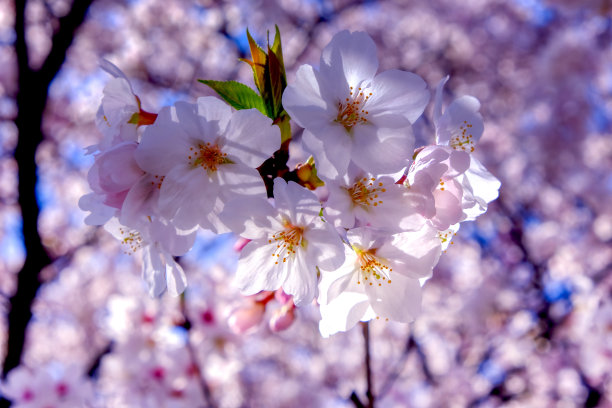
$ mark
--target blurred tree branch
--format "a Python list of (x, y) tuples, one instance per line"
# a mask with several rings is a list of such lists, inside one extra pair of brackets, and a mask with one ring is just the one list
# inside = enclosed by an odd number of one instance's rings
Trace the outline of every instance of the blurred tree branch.
[[(26, 256), (24, 264), (18, 275), (17, 292), (10, 298), (10, 311), (8, 317), (8, 336), (6, 358), (3, 365), (2, 376), (6, 377), (7, 373), (20, 364), (24, 347), (27, 326), (32, 316), (31, 306), (41, 283), (39, 275), (41, 270), (51, 264), (52, 260), (43, 245), (38, 230), (38, 220), (40, 209), (36, 198), (37, 169), (35, 158), (37, 148), (44, 138), (41, 128), (50, 83), (55, 77), (65, 60), (67, 51), (71, 44), (76, 30), (83, 23), (87, 11), (93, 0), (75, 0), (69, 12), (59, 19), (59, 28), (53, 36), (51, 49), (41, 68), (35, 71), (31, 68), (29, 62), (25, 15), (28, 0), (15, 0), (15, 31), (16, 35), (15, 48), (19, 73), (18, 90), (16, 97), (18, 112), (15, 121), (19, 136), (14, 156), (18, 166), (18, 191), (23, 223), (23, 234)], [(2, 400), (0, 406), (9, 406)]]

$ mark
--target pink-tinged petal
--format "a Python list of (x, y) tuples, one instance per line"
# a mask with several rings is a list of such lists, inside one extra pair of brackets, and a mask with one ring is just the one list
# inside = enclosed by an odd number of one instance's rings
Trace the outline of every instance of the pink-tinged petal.
[(406, 167), (413, 153), (414, 139), (410, 128), (404, 128), (401, 133), (395, 130), (365, 126), (360, 126), (355, 128), (352, 158), (355, 164), (365, 171), (372, 174), (388, 174), (397, 172)]
[(320, 67), (321, 73), (330, 70), (340, 78), (344, 77), (350, 86), (358, 86), (361, 81), (368, 80), (373, 78), (378, 68), (378, 61), (376, 45), (370, 36), (364, 32), (349, 32), (345, 30), (336, 34), (322, 52)]
[(318, 174), (325, 178), (332, 179), (343, 176), (349, 165), (354, 142), (348, 132), (341, 126), (337, 124), (332, 124), (324, 129), (320, 134), (316, 135), (306, 130), (302, 136), (302, 140), (305, 150), (309, 152), (314, 156)]
[(376, 314), (381, 317), (400, 322), (409, 322), (414, 320), (421, 310), (421, 287), (418, 280), (407, 277), (400, 274), (393, 274), (391, 277), (391, 283), (384, 283), (380, 286), (376, 284), (372, 285), (366, 285), (365, 289), (373, 309)]
[(306, 251), (309, 261), (316, 265), (321, 269), (327, 271), (333, 271), (340, 267), (343, 263), (345, 258), (344, 249), (344, 245), (338, 234), (331, 224), (320, 221), (315, 228), (309, 228), (304, 231), (304, 238), (306, 241)]
[(271, 224), (270, 220), (276, 215), (276, 212), (270, 203), (265, 199), (256, 197), (246, 197), (232, 200), (227, 203), (224, 208), (219, 217), (222, 222), (233, 232), (245, 238), (253, 240), (263, 238), (271, 229)]
[(148, 245), (143, 250), (143, 278), (148, 288), (150, 296), (156, 297), (160, 296), (166, 288), (166, 264), (162, 258), (162, 254), (155, 247)]
[(284, 292), (293, 296), (293, 301), (298, 308), (311, 302), (318, 294), (318, 282), (316, 266), (311, 258), (300, 249), (298, 249), (290, 265), (288, 265), (288, 273), (285, 280), (282, 285)]
[(471, 159), (470, 158), (470, 154), (464, 151), (453, 150), (449, 157), (449, 170), (445, 173), (445, 177), (449, 178), (453, 178), (465, 172), (470, 166)]
[(369, 88), (372, 94), (369, 99), (366, 106), (373, 119), (378, 115), (393, 114), (400, 114), (404, 116), (413, 124), (422, 114), (430, 98), (430, 93), (424, 80), (417, 75), (410, 72), (395, 70), (389, 70), (379, 74), (373, 79)]
[(302, 65), (296, 73), (296, 78), (294, 83), (287, 86), (283, 94), (282, 101), (284, 109), (288, 112), (292, 119), (302, 127), (312, 129), (318, 129), (328, 125), (330, 121), (334, 119), (333, 112), (329, 110), (328, 102), (322, 98), (320, 87), (313, 67), (309, 65)]
[[(190, 146), (194, 146), (202, 142), (209, 143), (215, 143), (219, 136), (226, 123), (198, 114), (201, 109), (200, 103), (195, 104), (184, 102), (178, 102), (173, 106), (172, 117), (173, 121), (177, 123), (181, 130), (182, 137), (185, 138)], [(207, 99), (216, 106), (220, 107), (224, 105), (223, 103), (214, 98), (210, 97)], [(226, 105), (225, 109), (230, 109)]]
[[(116, 78), (122, 78), (129, 82), (129, 81), (126, 75), (115, 65), (109, 61), (105, 59), (101, 59), (99, 63), (100, 68), (101, 68), (105, 71), (112, 76)], [(133, 90), (130, 84), (130, 89), (133, 94)]]
[(210, 182), (208, 175), (203, 169), (184, 166), (178, 166), (167, 175), (162, 184), (160, 193), (159, 202), (160, 211), (164, 217), (170, 220), (178, 228), (184, 230), (190, 230), (201, 222), (205, 218), (207, 213), (213, 209), (219, 189), (218, 185)]
[(327, 337), (341, 331), (346, 331), (352, 328), (361, 320), (365, 318), (371, 303), (364, 293), (345, 292), (327, 305), (321, 305), (320, 310), (322, 318), (319, 324), (319, 329), (322, 336)]
[(294, 225), (305, 226), (311, 223), (314, 218), (319, 216), (321, 208), (321, 204), (315, 194), (311, 191), (303, 187), (292, 181), (287, 182), (281, 178), (274, 179), (274, 188), (275, 208), (287, 218), (289, 222), (293, 223)]
[(149, 174), (145, 174), (132, 187), (129, 191), (125, 199), (121, 208), (120, 222), (124, 225), (134, 227), (132, 224), (144, 216), (152, 216), (158, 214), (158, 202), (161, 185), (160, 177)]
[(128, 190), (144, 173), (140, 168), (135, 160), (134, 155), (138, 144), (133, 142), (124, 142), (112, 148), (97, 156), (92, 169), (99, 168), (95, 173), (98, 179), (96, 185), (105, 193), (113, 193)]
[(90, 225), (103, 225), (113, 217), (117, 213), (117, 209), (103, 204), (102, 201), (102, 197), (94, 193), (90, 193), (81, 197), (79, 200), (78, 205), (81, 210), (91, 212), (84, 220), (85, 224)]
[(286, 280), (288, 269), (282, 265), (275, 265), (277, 258), (274, 254), (276, 249), (276, 244), (269, 244), (267, 239), (260, 239), (249, 242), (242, 250), (238, 264), (236, 275), (236, 283), (244, 295), (252, 295), (264, 290), (272, 291), (281, 287)]
[(451, 186), (456, 186), (454, 182), (452, 181), (446, 183), (447, 189), (443, 190), (435, 190), (433, 194), (435, 200), (436, 212), (436, 216), (431, 219), (433, 225), (439, 230), (447, 230), (451, 224), (452, 225), (463, 220), (464, 217), (461, 200), (462, 192), (455, 189), (451, 190)]
[(263, 115), (255, 109), (237, 111), (233, 114), (225, 132), (226, 139), (222, 150), (231, 158), (237, 158), (249, 167), (255, 168), (259, 166), (267, 159), (271, 157), (274, 152), (280, 148), (281, 136), (278, 126), (273, 125), (271, 120)]
[(187, 284), (186, 276), (181, 266), (177, 263), (170, 257), (166, 261), (166, 280), (168, 293), (172, 296), (177, 296), (184, 292)]
[(387, 260), (395, 275), (398, 273), (411, 278), (416, 279), (430, 276), (433, 268), (438, 262), (441, 252), (441, 244), (436, 230), (430, 227), (425, 227), (418, 231), (395, 234), (388, 240), (377, 250), (376, 255)]
[(182, 126), (177, 123), (170, 118), (172, 108), (164, 108), (160, 113), (155, 123), (147, 127), (144, 132), (140, 144), (135, 153), (135, 158), (139, 166), (147, 172), (158, 175), (165, 175), (169, 173), (172, 168), (180, 164), (185, 164), (189, 163), (190, 149), (193, 145)]
[(218, 183), (223, 193), (225, 198), (230, 199), (236, 198), (236, 196), (257, 196), (263, 198), (267, 197), (265, 185), (258, 171), (241, 163), (228, 164), (223, 164), (219, 166), (217, 171), (212, 177), (212, 183)]

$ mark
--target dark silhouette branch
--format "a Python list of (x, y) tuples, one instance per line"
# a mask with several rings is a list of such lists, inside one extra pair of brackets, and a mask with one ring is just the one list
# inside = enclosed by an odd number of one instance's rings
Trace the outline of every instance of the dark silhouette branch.
[[(21, 209), (23, 224), (23, 235), (26, 254), (25, 262), (17, 277), (17, 290), (10, 300), (10, 309), (8, 317), (8, 331), (7, 350), (2, 372), (3, 379), (14, 368), (20, 364), (24, 347), (27, 327), (32, 315), (31, 307), (37, 292), (41, 285), (40, 271), (53, 262), (43, 245), (38, 230), (38, 221), (40, 210), (36, 197), (37, 171), (35, 157), (38, 146), (43, 141), (42, 124), (43, 115), (47, 100), (49, 85), (60, 69), (66, 57), (67, 51), (72, 42), (76, 30), (83, 22), (87, 11), (93, 0), (76, 0), (67, 15), (59, 19), (59, 29), (54, 35), (52, 48), (40, 70), (34, 70), (29, 66), (28, 47), (25, 35), (26, 31), (25, 12), (28, 0), (15, 0), (15, 28), (16, 36), (15, 47), (19, 76), (16, 99), (18, 110), (15, 122), (19, 135), (14, 157), (18, 165), (19, 193), (18, 203)], [(5, 400), (0, 402), (0, 406), (7, 406)]]

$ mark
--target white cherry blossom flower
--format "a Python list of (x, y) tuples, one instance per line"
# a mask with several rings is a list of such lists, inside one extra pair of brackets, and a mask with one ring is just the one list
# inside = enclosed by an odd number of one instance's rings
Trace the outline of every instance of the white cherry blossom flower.
[(280, 131), (270, 120), (254, 109), (233, 112), (229, 106), (214, 97), (199, 98), (197, 105), (181, 102), (172, 107), (162, 109), (154, 125), (148, 127), (136, 152), (136, 159), (141, 168), (150, 173), (164, 178), (160, 191), (159, 206), (161, 214), (179, 228), (192, 231), (199, 225), (217, 232), (220, 228), (215, 220), (225, 203), (236, 197), (255, 196), (266, 198), (265, 186), (256, 168), (280, 147)]
[(412, 197), (418, 194), (396, 183), (392, 177), (388, 176), (375, 177), (359, 169), (351, 164), (346, 174), (342, 177), (332, 180), (326, 180), (326, 186), (329, 192), (328, 198), (324, 206), (324, 216), (338, 227), (348, 228), (370, 225), (392, 232), (418, 229), (424, 224), (425, 218), (418, 211), (418, 203), (424, 199), (423, 197)]
[(283, 179), (277, 177), (274, 181), (274, 208), (268, 201), (256, 198), (236, 200), (228, 203), (220, 217), (235, 232), (251, 241), (242, 249), (238, 265), (236, 280), (243, 294), (250, 295), (264, 290), (271, 291), (282, 287), (285, 293), (293, 296), (294, 302), (298, 307), (311, 301), (317, 296), (318, 270), (333, 270), (340, 266), (344, 259), (342, 241), (333, 227), (319, 216), (321, 206), (315, 194), (293, 182), (286, 183)]
[(137, 126), (152, 124), (155, 120), (156, 114), (147, 112), (142, 109), (140, 99), (134, 92), (130, 82), (125, 74), (116, 66), (106, 60), (102, 60), (99, 66), (114, 77), (106, 85), (103, 91), (104, 95), (96, 117), (96, 125), (104, 137), (100, 143), (87, 149), (87, 153), (94, 153), (98, 151), (104, 151), (117, 144), (124, 142), (136, 142), (138, 139)]
[(319, 300), (322, 319), (319, 326), (321, 334), (326, 337), (339, 331), (346, 331), (358, 322), (379, 318), (401, 322), (410, 322), (419, 314), (421, 305), (421, 286), (418, 279), (429, 277), (440, 256), (440, 241), (435, 230), (426, 226), (420, 230), (390, 235), (384, 232), (367, 228), (357, 228), (349, 230), (347, 234), (351, 247), (345, 245), (345, 261), (339, 269), (333, 272), (323, 272)]
[(194, 243), (196, 232), (187, 234), (179, 231), (163, 219), (145, 217), (149, 222), (142, 222), (139, 231), (121, 224), (117, 218), (113, 218), (103, 227), (119, 240), (124, 247), (124, 252), (130, 255), (142, 249), (143, 265), (143, 278), (147, 285), (150, 296), (159, 296), (167, 289), (172, 296), (177, 296), (184, 291), (187, 283), (185, 274), (181, 266), (174, 260), (174, 256), (180, 256), (190, 250)]
[(314, 155), (319, 173), (330, 179), (346, 173), (350, 160), (367, 172), (374, 174), (389, 174), (399, 171), (407, 165), (407, 158), (411, 157), (414, 143), (411, 126), (422, 113), (430, 97), (424, 81), (413, 73), (391, 69), (376, 75), (378, 61), (375, 43), (366, 33), (342, 31), (334, 36), (330, 43), (323, 50), (318, 70), (309, 65), (303, 65), (297, 70), (295, 83), (288, 86), (283, 95), (283, 106), (295, 121), (305, 129), (302, 139), (306, 149)]
[(465, 220), (473, 220), (479, 215), (486, 211), (488, 203), (496, 199), (501, 185), (498, 179), (493, 176), (472, 153), (475, 151), (475, 145), (482, 136), (484, 129), (483, 119), (479, 112), (480, 102), (472, 96), (463, 96), (456, 99), (442, 113), (442, 100), (444, 86), (450, 77), (446, 76), (439, 83), (436, 90), (434, 113), (434, 122), (436, 129), (436, 144), (444, 146), (448, 146), (457, 151), (469, 153), (469, 166), (465, 172), (457, 176), (457, 181), (463, 187), (462, 204), (465, 215)]

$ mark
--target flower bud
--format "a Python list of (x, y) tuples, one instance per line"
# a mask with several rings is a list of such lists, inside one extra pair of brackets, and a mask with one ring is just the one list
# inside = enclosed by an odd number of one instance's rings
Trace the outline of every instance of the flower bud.
[(282, 331), (288, 329), (292, 324), (295, 319), (294, 311), (295, 307), (292, 302), (291, 303), (277, 310), (272, 317), (269, 322), (269, 327), (271, 331), (276, 332)]
[(232, 312), (228, 320), (228, 325), (233, 332), (237, 334), (242, 334), (254, 327), (260, 324), (263, 319), (265, 308), (265, 304), (257, 302), (253, 302), (245, 306), (238, 308)]

